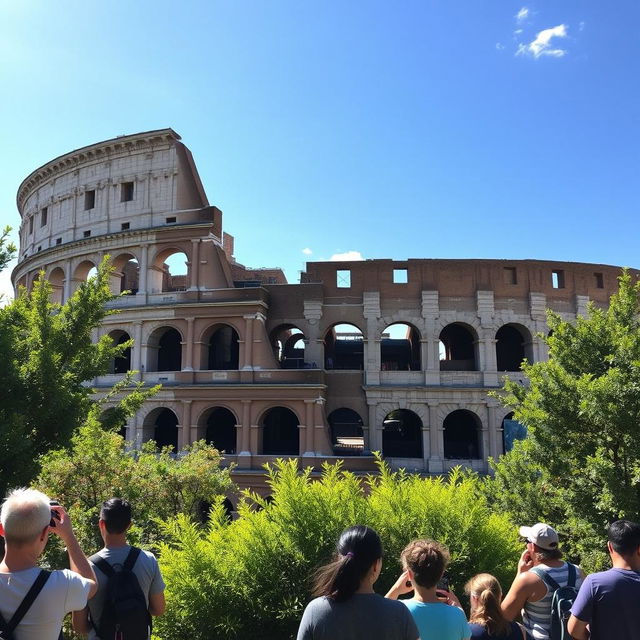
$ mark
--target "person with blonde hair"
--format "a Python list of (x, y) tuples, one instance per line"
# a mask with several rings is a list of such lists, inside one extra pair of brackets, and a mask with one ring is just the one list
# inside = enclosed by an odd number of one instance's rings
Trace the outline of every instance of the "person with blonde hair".
[(438, 589), (438, 583), (442, 578), (450, 558), (448, 549), (434, 540), (421, 539), (413, 541), (406, 546), (401, 555), (401, 559), (404, 570), (385, 597), (396, 600), (399, 596), (413, 592), (413, 598), (401, 600), (412, 614), (420, 633), (420, 640), (468, 640), (471, 634), (465, 614), (456, 596), (449, 590)]
[(504, 616), (501, 609), (502, 591), (499, 582), (492, 574), (482, 573), (471, 578), (465, 585), (465, 592), (470, 598), (470, 612), (469, 625), (471, 629), (471, 638), (479, 640), (526, 640), (528, 636), (521, 625), (514, 621), (508, 621)]

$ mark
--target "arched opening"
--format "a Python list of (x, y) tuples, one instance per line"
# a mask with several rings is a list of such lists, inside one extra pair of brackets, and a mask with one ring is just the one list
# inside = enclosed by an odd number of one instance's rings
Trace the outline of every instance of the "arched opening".
[(299, 328), (293, 325), (282, 325), (271, 331), (271, 343), (275, 357), (281, 368), (286, 369), (299, 369), (305, 367), (305, 336)]
[(63, 300), (64, 282), (65, 278), (64, 271), (59, 267), (55, 267), (50, 273), (48, 277), (51, 288), (51, 302), (55, 304), (62, 304)]
[(363, 421), (359, 414), (354, 410), (347, 408), (340, 408), (331, 412), (327, 418), (329, 425), (334, 454), (344, 456), (361, 455), (364, 449)]
[(262, 421), (262, 453), (265, 455), (290, 455), (295, 456), (299, 455), (299, 422), (295, 413), (289, 409), (284, 407), (274, 407), (266, 412)]
[(209, 370), (237, 370), (239, 367), (239, 337), (237, 331), (232, 327), (228, 325), (222, 325), (211, 330), (208, 337), (205, 337), (206, 343), (206, 359), (205, 368)]
[[(121, 357), (117, 357), (112, 360), (110, 367), (110, 373), (115, 374), (123, 374), (127, 372), (131, 369), (131, 347), (127, 347), (123, 352)], [(130, 336), (127, 332), (120, 330), (116, 330), (109, 333), (109, 336), (115, 345), (120, 345), (130, 340)]]
[(529, 362), (533, 362), (532, 354), (531, 335), (527, 329), (520, 325), (512, 324), (508, 324), (501, 327), (496, 334), (496, 349), (497, 371), (520, 371), (522, 362), (526, 358)]
[(526, 438), (527, 434), (526, 426), (514, 419), (514, 412), (510, 412), (503, 418), (501, 427), (503, 438), (503, 452), (506, 453), (511, 451), (516, 440), (521, 440)]
[(206, 442), (215, 447), (220, 453), (232, 454), (236, 454), (236, 419), (231, 411), (223, 407), (216, 407), (207, 411), (203, 416), (204, 427), (206, 428), (205, 435)]
[(171, 410), (167, 408), (157, 408), (150, 412), (144, 420), (143, 428), (145, 439), (154, 439), (158, 449), (165, 447), (172, 446), (174, 453), (178, 448), (178, 419), (175, 413)]
[(166, 292), (185, 291), (189, 285), (189, 258), (180, 248), (172, 247), (159, 252), (154, 259), (152, 265), (149, 276), (150, 280), (150, 290), (153, 292)]
[(113, 272), (111, 276), (110, 288), (114, 294), (125, 293), (128, 295), (134, 295), (138, 292), (139, 286), (139, 265), (138, 261), (134, 255), (129, 253), (124, 253), (117, 256), (113, 261)]
[(362, 370), (364, 365), (364, 337), (359, 328), (354, 325), (348, 324), (337, 324), (329, 329), (325, 335), (324, 341), (325, 369), (330, 370), (336, 369), (347, 370)]
[(180, 371), (182, 364), (182, 352), (181, 335), (175, 328), (169, 327), (160, 327), (153, 332), (149, 338), (147, 349), (148, 354), (147, 363), (147, 371)]
[(73, 275), (73, 291), (77, 290), (80, 285), (96, 275), (97, 271), (96, 265), (91, 260), (83, 260), (75, 269)]
[(456, 410), (449, 414), (444, 421), (444, 457), (447, 459), (464, 459), (468, 460), (480, 458), (479, 434), (480, 428), (480, 423), (479, 419), (473, 412), (466, 410)]
[(423, 458), (422, 435), (422, 421), (414, 412), (404, 409), (397, 409), (389, 413), (383, 421), (382, 452), (385, 457), (408, 458)]
[(387, 327), (382, 334), (381, 345), (381, 370), (386, 371), (415, 371), (420, 370), (421, 366), (420, 359), (420, 335), (416, 328), (410, 325), (402, 323), (395, 323)]
[(472, 329), (466, 325), (459, 323), (452, 323), (443, 328), (439, 335), (440, 347), (440, 371), (478, 371), (477, 345), (477, 337)]

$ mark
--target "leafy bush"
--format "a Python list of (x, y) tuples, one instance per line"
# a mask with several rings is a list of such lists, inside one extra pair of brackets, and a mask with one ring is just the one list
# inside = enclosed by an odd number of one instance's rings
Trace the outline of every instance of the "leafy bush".
[(430, 537), (448, 544), (452, 557), (450, 572), (453, 587), (460, 593), (465, 579), (482, 570), (494, 573), (507, 587), (517, 562), (519, 546), (516, 530), (503, 515), (491, 512), (479, 491), (480, 480), (474, 475), (456, 470), (447, 478), (425, 478), (391, 470), (379, 460), (380, 475), (363, 480), (341, 470), (340, 464), (325, 465), (320, 480), (313, 479), (310, 468), (300, 472), (296, 461), (278, 461), (274, 467), (267, 467), (273, 499), (270, 503), (248, 492), (238, 508), (240, 518), (229, 524), (220, 503), (213, 508), (210, 524), (205, 532), (183, 516), (175, 518), (164, 526), (169, 541), (161, 545), (161, 566), (167, 585), (168, 612), (157, 621), (156, 634), (162, 640), (236, 638), (293, 638), (304, 607), (310, 599), (310, 576), (315, 568), (330, 559), (340, 532), (352, 524), (366, 524), (376, 529), (382, 537), (386, 557), (377, 590), (384, 593), (400, 572), (399, 553), (413, 538)]

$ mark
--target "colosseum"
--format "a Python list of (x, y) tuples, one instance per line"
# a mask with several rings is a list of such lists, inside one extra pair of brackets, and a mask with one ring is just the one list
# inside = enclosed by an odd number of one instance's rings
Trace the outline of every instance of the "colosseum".
[(31, 173), (18, 188), (17, 203), (21, 217), (19, 261), (12, 275), (14, 287), (30, 287), (43, 269), (58, 303), (67, 300), (108, 253), (115, 268), (111, 283), (114, 293), (124, 293), (112, 303), (120, 312), (107, 318), (99, 330), (119, 342), (133, 337), (134, 346), (113, 363), (109, 374), (92, 381), (97, 391), (108, 388), (131, 368), (146, 384), (162, 383), (162, 389), (122, 430), (136, 444), (152, 438), (160, 445), (179, 447), (203, 438), (225, 452), (225, 461), (235, 463), (234, 477), (239, 486), (264, 490), (263, 464), (281, 456), (298, 457), (303, 465), (318, 468), (324, 460), (344, 459), (344, 467), (360, 473), (374, 469), (372, 451), (380, 451), (391, 465), (434, 475), (461, 464), (486, 473), (488, 457), (502, 454), (522, 428), (488, 392), (499, 387), (504, 376), (521, 380), (520, 362), (546, 360), (546, 346), (538, 335), (547, 331), (545, 308), (551, 308), (570, 320), (583, 313), (589, 300), (604, 306), (617, 287), (618, 266), (527, 260), (376, 259), (359, 262), (309, 262), (298, 284), (288, 284), (281, 269), (250, 269), (235, 261), (233, 238), (223, 231), (223, 212), (209, 203), (190, 152), (173, 130), (165, 129), (114, 138), (62, 155)]

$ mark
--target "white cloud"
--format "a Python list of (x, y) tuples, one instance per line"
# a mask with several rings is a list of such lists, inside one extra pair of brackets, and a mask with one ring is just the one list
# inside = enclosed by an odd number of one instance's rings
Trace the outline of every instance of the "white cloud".
[(522, 23), (529, 16), (530, 12), (530, 10), (526, 7), (522, 7), (515, 16), (518, 23)]
[(579, 31), (583, 31), (585, 27), (585, 22), (583, 21), (582, 20), (579, 24)]
[(517, 29), (514, 31), (514, 35), (519, 35), (519, 34), (523, 33), (523, 29)]
[(498, 42), (495, 46), (497, 50), (502, 50), (506, 47), (504, 45)]
[(304, 255), (312, 255), (313, 251), (309, 248), (308, 247), (301, 250)]
[(542, 56), (561, 57), (567, 54), (567, 49), (553, 48), (551, 41), (555, 38), (563, 38), (567, 36), (567, 29), (566, 25), (562, 24), (555, 27), (540, 31), (532, 42), (526, 45), (520, 44), (515, 55), (530, 55), (537, 59)]
[(362, 254), (358, 251), (351, 250), (343, 253), (333, 254), (330, 259), (330, 261), (360, 261), (364, 260)]

